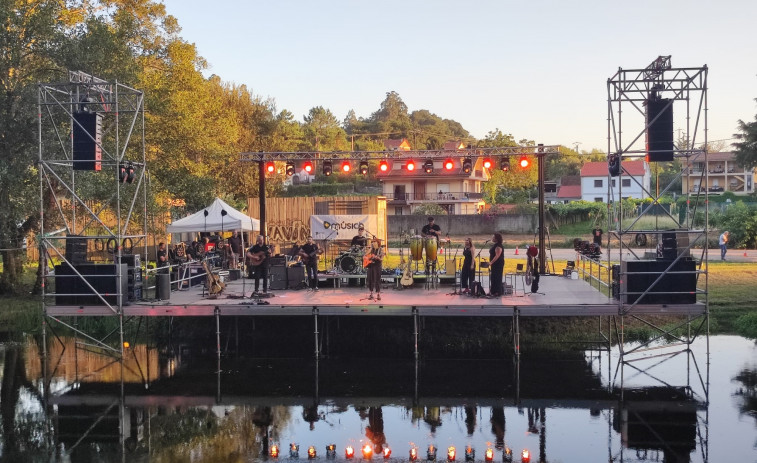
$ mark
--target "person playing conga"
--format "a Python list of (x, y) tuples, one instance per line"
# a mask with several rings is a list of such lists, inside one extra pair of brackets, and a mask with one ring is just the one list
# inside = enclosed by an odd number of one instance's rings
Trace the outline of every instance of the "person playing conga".
[(367, 283), (370, 293), (368, 300), (374, 300), (374, 290), (376, 293), (376, 300), (380, 301), (382, 263), (384, 256), (384, 252), (381, 246), (381, 240), (375, 237), (371, 242), (371, 247), (363, 259), (366, 261), (367, 275)]
[(423, 227), (421, 232), (424, 237), (434, 237), (438, 244), (441, 233), (441, 229), (439, 225), (435, 224), (434, 217), (429, 216), (427, 220), (428, 220), (428, 224)]

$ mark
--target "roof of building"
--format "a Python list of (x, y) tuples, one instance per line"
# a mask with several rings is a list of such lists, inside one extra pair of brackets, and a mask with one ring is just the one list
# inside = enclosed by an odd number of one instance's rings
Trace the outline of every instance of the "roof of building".
[(387, 150), (410, 150), (411, 148), (409, 143), (407, 139), (403, 138), (401, 139), (387, 139), (383, 141), (384, 145)]
[[(581, 177), (593, 177), (602, 176), (606, 177), (608, 174), (608, 166), (607, 162), (587, 162), (582, 166), (580, 173)], [(629, 174), (633, 176), (643, 176), (645, 173), (645, 161), (623, 161), (622, 164), (623, 169)]]
[(560, 182), (561, 186), (574, 185), (580, 185), (581, 181), (579, 175), (568, 175), (561, 177)]
[(558, 198), (563, 198), (567, 199), (574, 198), (581, 198), (581, 185), (567, 185), (563, 184), (559, 189), (557, 195)]
[(444, 143), (443, 148), (445, 150), (452, 150), (465, 149), (466, 145), (461, 141), (449, 141)]

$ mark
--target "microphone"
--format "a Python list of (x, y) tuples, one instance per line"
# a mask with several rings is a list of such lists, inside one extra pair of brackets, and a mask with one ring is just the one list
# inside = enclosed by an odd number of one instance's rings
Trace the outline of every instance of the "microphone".
[(485, 241), (484, 245), (488, 243), (489, 241), (490, 243), (490, 240), (486, 240), (486, 243)]

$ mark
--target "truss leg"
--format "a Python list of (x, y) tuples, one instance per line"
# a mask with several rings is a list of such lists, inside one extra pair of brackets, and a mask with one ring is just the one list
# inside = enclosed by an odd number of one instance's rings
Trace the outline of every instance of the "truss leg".
[(319, 341), (319, 337), (318, 318), (319, 311), (317, 307), (313, 307), (314, 331), (314, 355), (317, 360), (320, 356)]
[(519, 309), (515, 306), (513, 314), (513, 331), (514, 353), (519, 360), (520, 354), (520, 345), (519, 314)]
[(221, 372), (221, 354), (220, 331), (220, 309), (217, 307), (215, 307), (214, 312), (216, 323), (216, 342), (217, 364), (217, 372)]
[(413, 335), (414, 339), (414, 358), (416, 361), (416, 366), (419, 358), (419, 350), (418, 346), (419, 336), (419, 317), (417, 307), (412, 308), (414, 327)]

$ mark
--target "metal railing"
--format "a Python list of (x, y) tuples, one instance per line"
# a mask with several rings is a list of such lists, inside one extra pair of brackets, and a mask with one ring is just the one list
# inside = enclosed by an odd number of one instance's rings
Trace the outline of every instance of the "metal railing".
[(387, 200), (394, 201), (475, 201), (479, 201), (483, 199), (483, 193), (465, 192), (439, 192), (435, 193), (393, 193), (385, 194)]

